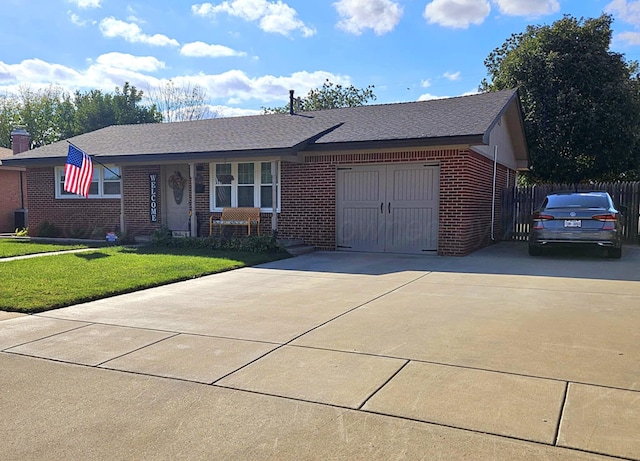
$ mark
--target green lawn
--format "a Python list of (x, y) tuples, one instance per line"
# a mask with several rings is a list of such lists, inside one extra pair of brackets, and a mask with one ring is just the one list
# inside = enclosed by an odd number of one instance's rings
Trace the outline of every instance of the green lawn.
[(2, 258), (32, 254), (51, 252), (72, 249), (88, 248), (88, 245), (82, 244), (75, 244), (71, 245), (67, 244), (47, 243), (40, 243), (30, 242), (29, 240), (9, 239), (4, 239), (0, 239), (0, 258)]
[(205, 250), (174, 249), (145, 247), (141, 248), (110, 247), (79, 253), (47, 256), (11, 261), (0, 262), (0, 310), (30, 313), (43, 311), (177, 281), (270, 261), (282, 258), (284, 254), (240, 253)]

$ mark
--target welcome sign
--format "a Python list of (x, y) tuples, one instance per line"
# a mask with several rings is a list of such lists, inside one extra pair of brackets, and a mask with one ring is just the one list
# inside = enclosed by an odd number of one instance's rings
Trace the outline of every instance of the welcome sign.
[(151, 222), (157, 222), (157, 180), (158, 174), (149, 174), (150, 192), (150, 216)]

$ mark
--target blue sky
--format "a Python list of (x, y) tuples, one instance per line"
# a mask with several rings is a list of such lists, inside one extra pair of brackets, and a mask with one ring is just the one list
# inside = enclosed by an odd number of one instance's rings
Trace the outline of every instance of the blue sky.
[(605, 11), (615, 16), (613, 50), (625, 54), (626, 58), (640, 60), (640, 0), (232, 0), (203, 2), (176, 0), (131, 1), (123, 0), (0, 0), (3, 24), (0, 30), (0, 96), (27, 88), (35, 90), (55, 85), (68, 91), (98, 89), (110, 91), (128, 81), (144, 92), (172, 80), (177, 86), (198, 85), (205, 89), (213, 109), (221, 116), (259, 113), (261, 107), (285, 105), (291, 88), (301, 97), (326, 80), (361, 88), (374, 84), (378, 104), (461, 95), (474, 92), (486, 74), (483, 59), (513, 33), (523, 32), (528, 24), (549, 24), (567, 14), (577, 17), (597, 17)]

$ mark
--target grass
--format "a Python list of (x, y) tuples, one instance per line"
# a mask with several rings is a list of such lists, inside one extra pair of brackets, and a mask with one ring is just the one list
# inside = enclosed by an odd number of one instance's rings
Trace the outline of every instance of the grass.
[(71, 244), (43, 243), (35, 243), (28, 240), (8, 239), (0, 239), (0, 258), (3, 258), (17, 256), (58, 251), (73, 249), (77, 249), (88, 248), (88, 245), (82, 244)]
[(202, 249), (177, 249), (144, 247), (140, 248), (111, 247), (85, 252), (0, 262), (0, 271), (2, 278), (0, 285), (0, 310), (35, 313), (110, 296), (238, 268), (262, 263), (282, 258), (284, 254), (246, 253), (226, 252)]

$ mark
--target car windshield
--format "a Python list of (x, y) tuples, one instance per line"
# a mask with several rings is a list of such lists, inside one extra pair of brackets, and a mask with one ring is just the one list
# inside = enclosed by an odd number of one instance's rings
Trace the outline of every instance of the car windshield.
[(597, 194), (569, 194), (565, 195), (552, 195), (548, 196), (544, 208), (550, 209), (551, 208), (608, 208), (609, 203), (606, 196)]

